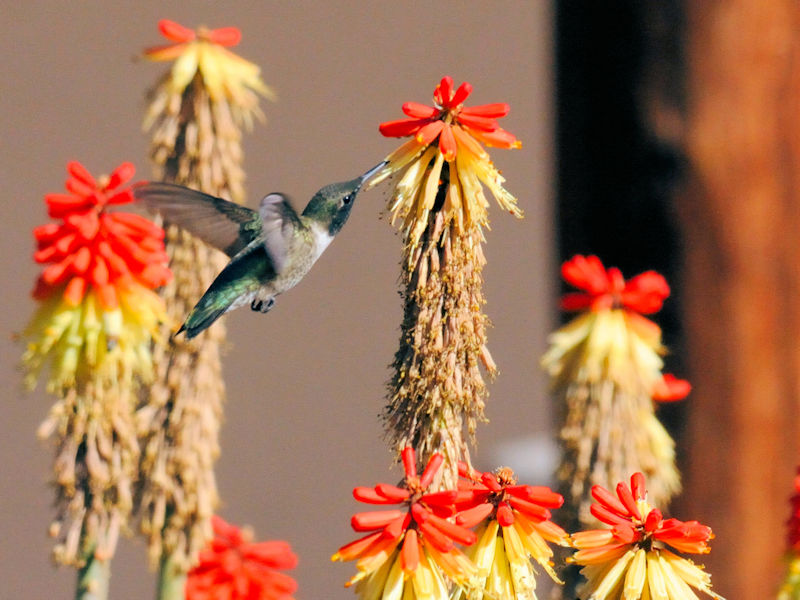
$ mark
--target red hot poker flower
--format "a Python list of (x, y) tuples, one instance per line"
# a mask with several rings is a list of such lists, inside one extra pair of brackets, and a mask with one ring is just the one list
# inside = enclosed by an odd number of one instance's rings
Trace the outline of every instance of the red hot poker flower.
[(227, 27), (212, 29), (201, 27), (196, 31), (170, 20), (163, 19), (158, 22), (158, 28), (162, 35), (173, 43), (166, 45), (149, 48), (144, 53), (153, 60), (172, 60), (181, 56), (186, 49), (188, 44), (198, 39), (225, 47), (232, 47), (238, 45), (241, 40), (241, 31), (235, 27)]
[(373, 487), (358, 487), (353, 490), (353, 497), (360, 502), (377, 505), (400, 505), (398, 509), (356, 513), (351, 520), (351, 525), (356, 532), (370, 532), (365, 536), (340, 548), (331, 559), (345, 561), (359, 559), (357, 565), (359, 572), (346, 585), (351, 585), (367, 578), (366, 584), (370, 589), (363, 595), (370, 597), (384, 589), (386, 577), (375, 580), (371, 577), (388, 561), (398, 559), (400, 567), (412, 580), (418, 568), (429, 570), (433, 562), (456, 581), (463, 581), (474, 575), (474, 566), (456, 548), (455, 544), (471, 545), (477, 540), (473, 531), (447, 520), (455, 513), (454, 503), (459, 493), (454, 490), (426, 492), (443, 462), (443, 456), (437, 453), (432, 455), (421, 476), (417, 476), (415, 452), (412, 447), (405, 447), (401, 454), (405, 475), (402, 487), (385, 484), (379, 484)]
[(77, 306), (90, 288), (95, 290), (103, 307), (112, 310), (118, 307), (118, 287), (136, 282), (151, 290), (169, 281), (171, 275), (166, 265), (168, 259), (164, 247), (164, 230), (145, 218), (131, 213), (107, 211), (108, 207), (133, 202), (132, 190), (123, 186), (134, 176), (135, 168), (131, 163), (123, 163), (108, 176), (95, 179), (77, 160), (67, 164), (69, 176), (65, 184), (67, 194), (52, 193), (45, 196), (49, 217), (61, 219), (63, 223), (50, 223), (33, 229), (38, 248), (34, 255), (36, 262), (49, 265), (41, 272), (33, 296), (42, 299), (63, 288), (65, 301), (72, 306)]
[(577, 311), (589, 309), (593, 311), (615, 308), (622, 308), (644, 314), (650, 314), (659, 311), (671, 291), (664, 277), (654, 271), (648, 271), (640, 274), (627, 281), (623, 278), (621, 271), (614, 267), (606, 269), (597, 256), (587, 256), (577, 255), (562, 265), (561, 272), (564, 280), (585, 292), (568, 293), (561, 298), (561, 309), (569, 311)]
[(550, 509), (563, 505), (563, 497), (546, 487), (519, 485), (512, 470), (504, 467), (494, 473), (480, 473), (461, 463), (459, 467), (461, 490), (456, 506), (459, 511), (456, 518), (456, 524), (469, 527), (478, 525), (478, 543), (469, 551), (481, 574), (497, 573), (497, 576), (483, 577), (479, 585), (487, 597), (500, 598), (520, 596), (535, 598), (535, 573), (530, 562), (531, 557), (543, 567), (554, 580), (558, 580), (551, 561), (553, 553), (546, 541), (568, 546), (568, 534), (550, 520)]
[(227, 523), (216, 515), (212, 519), (214, 537), (207, 549), (200, 553), (198, 564), (188, 573), (185, 600), (291, 600), (293, 592), (297, 589), (296, 580), (278, 570), (296, 568), (297, 558), (287, 543), (282, 541), (250, 542), (251, 534)]
[(788, 532), (788, 542), (789, 550), (800, 555), (800, 467), (798, 467), (797, 474), (794, 479), (794, 493), (790, 500), (791, 506), (791, 515), (787, 522)]
[(673, 374), (665, 373), (661, 380), (657, 381), (652, 393), (653, 400), (660, 402), (672, 402), (685, 399), (691, 391), (692, 387), (689, 381), (677, 378)]
[[(472, 91), (472, 85), (464, 81), (456, 90), (451, 76), (444, 76), (436, 87), (433, 95), (435, 106), (429, 106), (414, 102), (407, 102), (402, 105), (402, 111), (410, 118), (380, 123), (379, 130), (385, 137), (404, 137), (414, 135), (419, 144), (428, 145), (438, 138), (439, 149), (446, 161), (453, 161), (457, 153), (457, 141), (468, 147), (474, 147), (475, 143), (470, 140), (470, 136), (488, 145), (503, 148), (519, 148), (521, 144), (514, 135), (499, 127), (497, 119), (506, 116), (510, 109), (507, 103), (498, 103), (465, 108), (463, 104)], [(475, 151), (479, 156), (483, 152)]]
[(690, 586), (714, 598), (721, 599), (711, 588), (710, 577), (701, 567), (671, 551), (669, 547), (682, 553), (704, 554), (710, 551), (708, 543), (713, 536), (710, 528), (695, 521), (682, 521), (673, 518), (664, 519), (660, 510), (648, 505), (644, 476), (637, 472), (631, 478), (629, 486), (622, 482), (617, 485), (615, 494), (600, 486), (594, 486), (591, 493), (596, 502), (590, 508), (592, 515), (611, 528), (585, 531), (572, 534), (573, 545), (579, 550), (568, 560), (583, 566), (581, 572), (588, 581), (579, 592), (580, 599), (610, 600), (622, 597), (619, 593), (622, 589), (625, 598), (640, 598), (649, 585), (649, 597), (672, 598), (696, 598)]

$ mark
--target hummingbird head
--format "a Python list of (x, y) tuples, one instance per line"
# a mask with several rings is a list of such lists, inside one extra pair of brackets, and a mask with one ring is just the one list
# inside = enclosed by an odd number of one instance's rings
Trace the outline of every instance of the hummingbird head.
[(359, 177), (348, 181), (330, 184), (319, 190), (309, 202), (302, 214), (306, 217), (313, 219), (327, 227), (330, 235), (335, 236), (341, 229), (348, 219), (357, 194), (365, 182), (388, 163), (384, 161)]

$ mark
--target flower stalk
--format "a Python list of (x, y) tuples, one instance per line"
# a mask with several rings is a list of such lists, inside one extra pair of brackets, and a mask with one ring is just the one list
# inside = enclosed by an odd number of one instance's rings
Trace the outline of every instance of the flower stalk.
[(582, 291), (564, 295), (561, 305), (564, 310), (579, 311), (579, 315), (550, 337), (550, 347), (541, 360), (551, 379), (551, 388), (562, 402), (563, 424), (560, 433), (562, 456), (558, 474), (569, 509), (570, 527), (596, 523), (590, 511), (592, 501), (589, 491), (593, 485), (611, 487), (628, 473), (639, 471), (645, 473), (651, 483), (651, 497), (655, 503), (666, 503), (680, 488), (673, 441), (656, 417), (653, 400), (672, 401), (684, 397), (691, 390), (688, 382), (663, 374), (661, 331), (656, 324), (641, 315), (659, 311), (670, 290), (663, 277), (654, 272), (646, 272), (626, 281), (617, 268), (606, 269), (597, 257), (577, 256), (563, 264), (562, 273), (566, 281)]
[[(218, 437), (225, 393), (221, 363), (221, 347), (225, 339), (224, 324), (217, 324), (191, 341), (182, 336), (172, 337), (173, 329), (166, 327), (161, 331), (164, 342), (155, 348), (156, 378), (146, 402), (137, 411), (137, 428), (143, 448), (140, 466), (143, 476), (138, 491), (142, 530), (148, 540), (151, 565), (160, 565), (160, 587), (166, 595), (174, 586), (176, 590), (213, 534), (211, 518), (219, 499), (213, 467), (219, 452)], [(260, 68), (227, 50), (242, 38), (237, 28), (191, 30), (171, 21), (162, 20), (158, 27), (170, 44), (145, 50), (146, 59), (174, 62), (151, 93), (144, 126), (152, 132), (150, 153), (156, 179), (180, 184), (220, 197), (240, 202), (244, 199), (241, 140), (243, 128), (250, 128), (255, 118), (264, 119), (258, 104), (260, 96), (272, 96), (260, 77)], [(225, 264), (225, 257), (186, 232), (166, 222), (168, 254), (175, 281), (162, 292), (173, 324), (182, 321)]]
[(482, 270), (485, 260), (481, 245), (488, 221), (487, 204), (483, 189), (485, 185), (505, 210), (521, 217), (515, 198), (502, 187), (503, 177), (497, 172), (482, 144), (508, 148), (521, 147), (515, 137), (498, 126), (497, 119), (509, 113), (508, 105), (499, 103), (474, 107), (463, 106), (473, 87), (465, 82), (456, 89), (451, 78), (444, 77), (434, 91), (434, 107), (410, 102), (401, 107), (408, 119), (383, 123), (379, 129), (384, 136), (412, 138), (387, 157), (388, 163), (369, 185), (397, 175), (389, 202), (392, 223), (399, 223), (404, 239), (402, 282), (404, 307), (400, 344), (393, 363), (393, 375), (389, 384), (389, 403), (384, 414), (388, 436), (398, 454), (406, 446), (415, 447), (421, 465), (438, 452), (445, 458), (438, 487), (455, 489), (458, 478), (458, 463), (468, 450), (465, 434), (473, 436), (478, 422), (484, 420), (484, 406), (487, 393), (483, 372), (493, 377), (497, 369), (485, 342), (488, 319), (483, 312)]

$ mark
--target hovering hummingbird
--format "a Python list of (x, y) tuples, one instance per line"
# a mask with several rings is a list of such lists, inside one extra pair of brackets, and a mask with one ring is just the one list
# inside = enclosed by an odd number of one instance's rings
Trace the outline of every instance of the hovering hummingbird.
[(385, 165), (384, 161), (358, 178), (325, 186), (314, 195), (301, 215), (297, 214), (283, 194), (271, 193), (263, 198), (258, 211), (176, 184), (149, 182), (134, 186), (134, 196), (150, 210), (160, 214), (167, 222), (180, 226), (210, 245), (226, 253), (231, 259), (196, 304), (177, 333), (185, 332), (190, 340), (207, 328), (224, 313), (249, 303), (253, 311), (266, 313), (274, 306), (276, 297), (296, 285), (306, 274), (348, 219), (356, 196), (364, 183)]

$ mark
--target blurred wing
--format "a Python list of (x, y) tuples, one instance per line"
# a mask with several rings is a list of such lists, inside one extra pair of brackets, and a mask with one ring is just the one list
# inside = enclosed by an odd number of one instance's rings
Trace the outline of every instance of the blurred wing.
[(149, 210), (161, 215), (166, 222), (185, 229), (208, 244), (224, 252), (230, 257), (234, 256), (257, 237), (261, 231), (261, 220), (259, 213), (234, 203), (179, 185), (160, 182), (149, 182), (135, 186), (133, 190), (135, 198)]
[(271, 260), (276, 273), (281, 273), (286, 263), (288, 248), (295, 230), (303, 227), (295, 211), (289, 203), (287, 198), (283, 194), (272, 193), (262, 199), (260, 207), (260, 215), (264, 245)]

